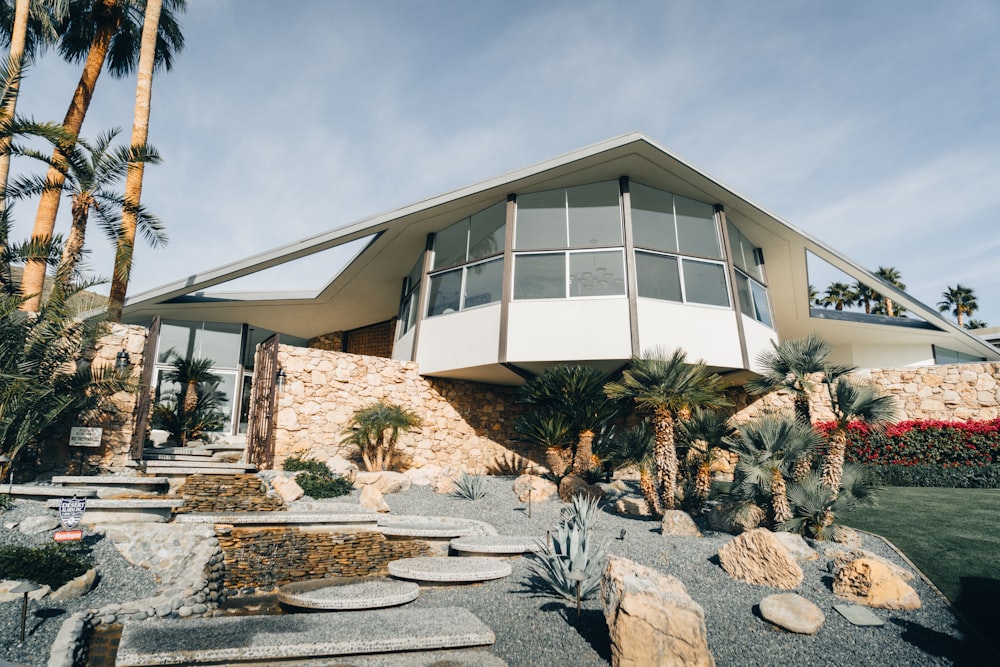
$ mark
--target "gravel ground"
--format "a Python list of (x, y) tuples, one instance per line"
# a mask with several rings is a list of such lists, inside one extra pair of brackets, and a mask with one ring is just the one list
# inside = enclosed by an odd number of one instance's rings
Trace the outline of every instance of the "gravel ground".
[[(974, 652), (972, 642), (964, 640), (961, 626), (943, 599), (920, 578), (912, 582), (924, 605), (915, 611), (873, 610), (887, 624), (876, 628), (852, 626), (832, 608), (839, 600), (833, 596), (825, 560), (804, 564), (805, 580), (797, 592), (817, 604), (826, 615), (826, 622), (815, 636), (803, 636), (777, 630), (757, 615), (754, 607), (765, 597), (780, 590), (733, 581), (716, 562), (715, 554), (732, 536), (703, 530), (703, 538), (663, 538), (657, 521), (627, 518), (604, 512), (596, 524), (595, 537), (606, 543), (608, 551), (678, 577), (705, 611), (710, 648), (719, 667), (730, 665), (793, 666), (984, 665), (997, 663)], [(512, 559), (513, 575), (505, 579), (475, 585), (423, 587), (414, 607), (462, 606), (468, 608), (494, 630), (498, 639), (492, 650), (514, 667), (571, 665), (577, 667), (611, 664), (608, 634), (597, 597), (584, 601), (579, 622), (575, 606), (536, 589), (524, 559)], [(63, 603), (31, 603), (29, 609), (29, 637), (23, 646), (18, 641), (21, 603), (0, 603), (0, 659), (34, 665), (45, 665), (49, 646), (63, 620), (73, 611), (155, 594), (155, 584), (148, 573), (127, 563), (113, 546), (96, 536), (90, 542), (101, 580), (94, 591), (79, 600)], [(531, 534), (541, 537), (557, 523), (562, 503), (552, 500), (533, 504), (531, 518), (524, 503), (519, 503), (511, 490), (512, 478), (487, 478), (488, 496), (476, 501), (435, 494), (425, 486), (385, 497), (394, 513), (467, 518), (488, 522), (502, 534)], [(6, 524), (43, 509), (41, 502), (19, 501), (14, 509), (0, 515), (0, 522)], [(865, 535), (864, 548), (904, 565), (896, 553), (877, 538)], [(40, 544), (51, 538), (33, 538), (5, 528), (0, 534), (0, 543)]]
[[(29, 600), (25, 643), (20, 642), (22, 601), (0, 602), (0, 666), (4, 661), (35, 666), (47, 665), (50, 646), (64, 621), (74, 612), (103, 606), (111, 603), (154, 596), (158, 587), (151, 574), (143, 568), (129, 564), (114, 546), (101, 535), (85, 531), (84, 543), (90, 552), (98, 573), (97, 583), (90, 593), (74, 600), (54, 602), (44, 598), (38, 602)], [(7, 528), (30, 516), (53, 513), (45, 507), (44, 502), (17, 499), (13, 508), (0, 513), (0, 545), (44, 546), (52, 543), (51, 531), (35, 535), (25, 535), (15, 528)]]

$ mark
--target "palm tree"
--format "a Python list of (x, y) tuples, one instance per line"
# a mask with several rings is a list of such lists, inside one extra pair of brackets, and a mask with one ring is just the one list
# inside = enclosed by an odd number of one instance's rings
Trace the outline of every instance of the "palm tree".
[(862, 466), (847, 465), (844, 469), (839, 492), (835, 494), (825, 485), (819, 473), (812, 473), (804, 479), (789, 485), (787, 493), (792, 511), (792, 518), (778, 525), (779, 529), (798, 533), (810, 538), (824, 540), (833, 538), (839, 526), (836, 521), (837, 517), (861, 508), (877, 506), (877, 489), (868, 482), (866, 472)]
[[(163, 0), (147, 0), (146, 5), (141, 40), (137, 79), (136, 97), (131, 142), (133, 146), (147, 144), (152, 84), (157, 36)], [(119, 322), (130, 276), (136, 232), (139, 221), (130, 209), (123, 213), (122, 233), (117, 242), (107, 318), (112, 322)], [(125, 198), (133, 206), (140, 205), (144, 168), (144, 162), (135, 162), (129, 168), (126, 180)]]
[(817, 304), (826, 307), (834, 306), (835, 310), (842, 311), (845, 307), (849, 307), (857, 303), (858, 296), (851, 285), (841, 282), (832, 282), (822, 297), (818, 299)]
[(965, 327), (970, 330), (987, 328), (989, 326), (988, 323), (983, 320), (977, 319), (970, 319), (965, 323)]
[(959, 326), (963, 326), (963, 315), (971, 316), (978, 309), (978, 305), (975, 294), (972, 288), (958, 284), (954, 287), (948, 286), (942, 294), (942, 300), (937, 304), (940, 312), (946, 312), (950, 311), (956, 318)]
[[(597, 369), (580, 366), (559, 366), (550, 368), (521, 387), (518, 391), (519, 401), (536, 408), (544, 415), (561, 414), (574, 433), (576, 442), (572, 465), (574, 474), (583, 474), (592, 468), (593, 440), (596, 432), (611, 421), (618, 413), (618, 405), (603, 392), (607, 376)], [(560, 475), (558, 471), (552, 470), (553, 474)]]
[(617, 433), (606, 442), (607, 450), (601, 453), (615, 468), (634, 466), (639, 470), (639, 485), (640, 491), (651, 512), (658, 515), (662, 514), (662, 507), (651, 472), (655, 465), (653, 458), (655, 443), (655, 435), (649, 420), (645, 419), (640, 422)]
[[(0, 108), (0, 119), (10, 122), (15, 116), (21, 76), (26, 59), (32, 59), (49, 44), (56, 40), (57, 34), (47, 7), (37, 0), (15, 0), (13, 8), (8, 0), (4, 0), (0, 5), (0, 42), (9, 43), (9, 53), (7, 66), (12, 78), (9, 94)], [(12, 137), (4, 136), (0, 138), (0, 193), (6, 188), (9, 173), (10, 161), (9, 148)], [(6, 199), (0, 196), (0, 210), (6, 206)]]
[(864, 306), (866, 314), (872, 314), (872, 302), (876, 299), (877, 295), (869, 286), (859, 281), (853, 284), (852, 289), (856, 296), (856, 304)]
[(514, 428), (518, 440), (545, 450), (546, 464), (552, 474), (557, 477), (562, 477), (572, 462), (566, 451), (572, 444), (575, 435), (565, 415), (556, 411), (535, 409), (515, 419)]
[(743, 499), (759, 502), (763, 500), (768, 504), (775, 524), (780, 524), (792, 519), (792, 512), (787, 493), (787, 483), (793, 476), (798, 460), (811, 458), (811, 453), (820, 443), (820, 436), (812, 427), (798, 419), (772, 414), (737, 426), (738, 436), (727, 438), (726, 442), (740, 457), (736, 470), (733, 488), (735, 495)]
[(822, 479), (827, 488), (836, 496), (840, 489), (847, 443), (848, 429), (851, 422), (860, 421), (872, 429), (877, 430), (883, 429), (893, 421), (896, 413), (896, 399), (890, 395), (879, 395), (872, 383), (849, 379), (843, 376), (837, 377), (828, 374), (824, 379), (834, 416), (832, 428), (828, 432), (828, 445), (822, 468)]
[[(177, 422), (183, 425), (187, 423), (184, 415), (193, 413), (197, 410), (199, 403), (199, 391), (206, 387), (213, 390), (221, 380), (220, 376), (211, 371), (215, 361), (205, 358), (187, 359), (172, 351), (167, 356), (167, 361), (171, 364), (171, 368), (163, 374), (163, 379), (179, 385), (178, 395), (176, 404)], [(185, 446), (188, 439), (191, 434), (189, 428), (180, 428), (178, 435), (181, 446)]]
[[(880, 266), (876, 272), (875, 275), (885, 282), (896, 287), (901, 290), (905, 290), (906, 286), (901, 280), (901, 276), (898, 270), (893, 267), (884, 267)], [(894, 307), (894, 303), (891, 298), (877, 293), (876, 298), (876, 314), (882, 314), (892, 317), (901, 314), (902, 308)]]
[(728, 414), (720, 411), (694, 408), (690, 417), (681, 421), (678, 428), (689, 446), (687, 460), (693, 471), (693, 500), (701, 505), (708, 501), (711, 489), (711, 474), (720, 469), (721, 459), (725, 454), (726, 439), (732, 435), (733, 429)]
[(382, 471), (391, 469), (400, 433), (414, 430), (424, 422), (418, 414), (383, 400), (363, 408), (356, 410), (352, 418), (344, 440), (360, 447), (363, 460), (368, 471)]
[[(56, 17), (60, 20), (60, 34), (59, 51), (70, 62), (84, 61), (84, 67), (63, 124), (69, 139), (61, 148), (57, 148), (52, 157), (53, 164), (65, 163), (64, 149), (68, 151), (78, 136), (88, 109), (100, 73), (106, 64), (112, 76), (120, 77), (129, 74), (136, 68), (140, 47), (139, 36), (144, 4), (133, 0), (68, 0), (63, 7), (68, 10)], [(158, 25), (159, 31), (155, 61), (167, 69), (171, 69), (173, 54), (183, 49), (183, 37), (173, 13), (185, 10), (187, 0), (167, 0)], [(54, 187), (41, 196), (31, 238), (39, 240), (51, 237), (58, 210), (60, 188)], [(37, 311), (45, 274), (44, 262), (30, 261), (26, 266), (22, 286), (22, 294), (29, 295), (22, 308), (29, 311)], [(59, 168), (50, 167), (46, 180), (55, 185), (61, 185), (63, 176)]]
[(655, 347), (640, 357), (633, 357), (620, 380), (605, 385), (605, 392), (612, 399), (631, 399), (640, 410), (651, 412), (655, 438), (654, 459), (661, 503), (664, 510), (673, 510), (675, 506), (678, 466), (674, 430), (679, 412), (699, 406), (710, 409), (726, 407), (732, 403), (724, 397), (721, 377), (709, 372), (703, 362), (687, 363), (685, 351), (678, 349), (668, 355), (664, 350)]
[[(101, 135), (93, 145), (80, 138), (72, 149), (63, 150), (64, 162), (56, 167), (66, 172), (62, 184), (56, 185), (39, 176), (18, 177), (8, 190), (8, 196), (13, 199), (37, 196), (53, 188), (60, 188), (67, 193), (72, 202), (72, 220), (70, 233), (64, 248), (59, 274), (67, 280), (74, 275), (82, 258), (87, 224), (91, 211), (95, 213), (107, 236), (114, 242), (120, 233), (122, 211), (131, 210), (122, 194), (111, 189), (115, 184), (123, 179), (130, 163), (137, 162), (159, 163), (160, 159), (155, 149), (145, 145), (112, 147), (111, 143), (121, 130), (113, 129)], [(140, 228), (153, 246), (167, 242), (159, 219), (140, 208), (135, 213)]]

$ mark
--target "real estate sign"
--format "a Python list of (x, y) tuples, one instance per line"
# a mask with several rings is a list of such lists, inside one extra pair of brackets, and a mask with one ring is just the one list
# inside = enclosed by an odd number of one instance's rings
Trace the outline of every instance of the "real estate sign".
[(101, 443), (102, 433), (103, 428), (91, 427), (71, 427), (69, 445), (72, 447), (99, 447)]

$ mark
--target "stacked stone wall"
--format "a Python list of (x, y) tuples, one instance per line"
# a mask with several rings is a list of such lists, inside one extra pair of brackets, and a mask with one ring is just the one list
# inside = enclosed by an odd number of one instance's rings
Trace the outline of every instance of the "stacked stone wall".
[(307, 341), (307, 347), (310, 348), (332, 351), (343, 351), (344, 347), (344, 333), (339, 331), (326, 334), (312, 338)]
[(267, 484), (255, 474), (219, 475), (196, 474), (188, 476), (185, 483), (178, 491), (185, 503), (175, 513), (197, 512), (222, 513), (283, 510), (283, 502), (280, 497), (267, 494)]
[[(872, 381), (881, 393), (897, 397), (897, 419), (955, 421), (996, 419), (1000, 414), (1000, 363), (973, 363), (899, 368), (895, 369), (869, 369), (856, 372), (855, 377)], [(747, 396), (743, 391), (737, 395), (737, 419), (745, 419), (767, 410), (793, 410), (792, 397), (788, 392), (777, 392), (764, 397)], [(834, 418), (818, 374), (813, 379), (819, 391), (812, 398), (810, 405), (814, 422), (826, 421)]]
[(224, 586), (227, 591), (238, 592), (268, 591), (288, 583), (330, 577), (354, 577), (387, 574), (387, 565), (391, 560), (429, 555), (429, 548), (425, 543), (413, 540), (389, 540), (379, 532), (333, 533), (306, 532), (296, 528), (220, 528), (217, 532), (225, 566)]
[(341, 444), (353, 413), (380, 400), (396, 403), (420, 415), (423, 424), (418, 431), (400, 434), (399, 448), (407, 465), (414, 467), (434, 465), (472, 472), (489, 470), (497, 460), (521, 455), (537, 462), (543, 462), (543, 453), (531, 451), (514, 440), (513, 421), (523, 408), (513, 400), (513, 388), (455, 380), (421, 377), (417, 363), (312, 349), (280, 346), (278, 362), (287, 374), (285, 390), (278, 400), (275, 431), (275, 468), (292, 454), (302, 454), (324, 459), (337, 454), (350, 458), (357, 452), (353, 446)]

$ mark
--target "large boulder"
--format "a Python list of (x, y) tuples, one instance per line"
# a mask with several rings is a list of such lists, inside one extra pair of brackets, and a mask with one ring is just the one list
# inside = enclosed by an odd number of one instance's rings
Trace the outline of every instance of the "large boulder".
[(689, 514), (681, 510), (668, 510), (664, 512), (661, 522), (661, 534), (665, 536), (684, 537), (701, 537), (701, 534), (695, 523)]
[(601, 601), (612, 644), (612, 665), (616, 667), (674, 666), (695, 667), (714, 667), (715, 661), (709, 650), (703, 608), (689, 597), (681, 580), (623, 558), (610, 555), (601, 583)]
[(438, 476), (442, 474), (442, 467), (430, 464), (421, 467), (408, 469), (404, 474), (408, 477), (413, 485), (420, 486), (430, 486)]
[(25, 518), (19, 523), (18, 530), (24, 534), (36, 534), (51, 531), (55, 529), (60, 525), (60, 521), (54, 517), (47, 515), (40, 515)]
[(860, 558), (866, 558), (880, 562), (886, 566), (893, 574), (908, 582), (915, 578), (915, 574), (911, 571), (873, 553), (865, 550), (856, 548), (852, 549), (828, 548), (825, 553), (826, 557), (830, 559), (829, 571), (834, 574), (849, 563)]
[(540, 476), (529, 474), (524, 474), (515, 479), (513, 486), (513, 490), (520, 502), (528, 502), (530, 492), (530, 499), (532, 503), (543, 501), (548, 499), (557, 492), (557, 488), (556, 484)]
[(867, 558), (858, 558), (841, 567), (834, 576), (833, 591), (837, 596), (858, 604), (870, 607), (900, 610), (920, 609), (921, 603), (919, 597), (913, 589), (882, 562)]
[(852, 528), (837, 525), (833, 527), (831, 541), (842, 544), (849, 548), (861, 548), (862, 544), (862, 540), (860, 534)]
[(719, 550), (718, 557), (723, 568), (730, 576), (754, 584), (771, 586), (786, 590), (794, 589), (803, 582), (803, 571), (797, 562), (773, 532), (763, 528), (759, 528), (741, 534), (726, 544)]
[(805, 598), (793, 593), (786, 593), (772, 595), (765, 598), (759, 603), (759, 609), (762, 617), (779, 627), (792, 632), (811, 635), (816, 633), (825, 621), (825, 616), (819, 607)]
[(711, 508), (708, 515), (709, 527), (715, 531), (737, 534), (757, 528), (765, 519), (764, 511), (756, 505), (750, 505), (742, 503), (722, 503)]
[(782, 531), (779, 531), (774, 533), (778, 539), (798, 562), (811, 562), (819, 559), (819, 553), (808, 545), (803, 537), (799, 534)]
[(381, 491), (374, 485), (363, 486), (360, 494), (359, 501), (360, 505), (371, 512), (376, 512), (385, 513), (390, 512), (390, 508), (385, 500)]
[(604, 497), (604, 491), (595, 485), (591, 485), (581, 478), (575, 475), (570, 475), (563, 478), (560, 483), (558, 489), (559, 496), (562, 501), (567, 503), (572, 502), (573, 498), (578, 495), (583, 495), (591, 498), (596, 501), (601, 501)]
[(353, 483), (356, 475), (359, 470), (358, 466), (354, 463), (345, 458), (339, 454), (335, 454), (327, 459), (326, 463), (328, 468), (335, 474), (347, 478)]
[(93, 588), (96, 580), (96, 569), (88, 569), (85, 573), (71, 580), (50, 594), (50, 600), (58, 600), (62, 601), (74, 599), (86, 594)]

